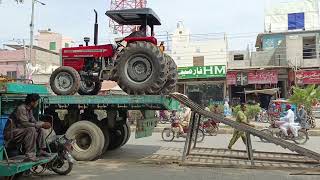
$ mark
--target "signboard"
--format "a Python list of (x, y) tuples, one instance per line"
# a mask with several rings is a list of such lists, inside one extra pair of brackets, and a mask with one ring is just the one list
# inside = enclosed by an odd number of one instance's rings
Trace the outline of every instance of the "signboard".
[(230, 85), (235, 85), (236, 83), (237, 76), (237, 72), (228, 72), (226, 77), (227, 81), (227, 84)]
[(184, 67), (178, 68), (179, 79), (187, 79), (206, 78), (222, 78), (226, 77), (226, 66), (224, 65), (219, 65), (215, 66), (200, 66), (188, 67)]
[(239, 73), (237, 73), (236, 82), (237, 85), (248, 85), (248, 74), (243, 72)]
[(278, 72), (276, 71), (255, 71), (253, 72), (249, 72), (248, 75), (248, 80), (249, 84), (277, 84), (278, 82)]
[(257, 84), (277, 84), (278, 82), (278, 72), (273, 70), (259, 71), (261, 70), (257, 71), (249, 71), (248, 73), (242, 72), (228, 72), (227, 77), (227, 81), (228, 85), (238, 85)]
[(320, 70), (311, 70), (309, 71), (299, 71), (296, 73), (297, 83), (298, 84), (320, 84)]

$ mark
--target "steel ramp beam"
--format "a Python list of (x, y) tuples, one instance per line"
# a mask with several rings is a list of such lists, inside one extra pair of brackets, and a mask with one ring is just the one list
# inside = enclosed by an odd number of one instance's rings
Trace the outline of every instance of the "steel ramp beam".
[(179, 93), (172, 93), (174, 94), (170, 94), (170, 96), (191, 109), (193, 111), (203, 116), (213, 118), (221, 122), (222, 123), (232, 127), (232, 128), (249, 133), (254, 136), (259, 137), (265, 139), (271, 143), (273, 143), (282, 147), (286, 149), (288, 149), (301, 155), (311, 158), (320, 162), (320, 154), (292, 143), (286, 141), (276, 137), (274, 137), (270, 135), (255, 129), (247, 125), (242, 124), (234, 121), (221, 115), (218, 115), (211, 112), (205, 110), (199, 105), (195, 103), (191, 100), (183, 95)]

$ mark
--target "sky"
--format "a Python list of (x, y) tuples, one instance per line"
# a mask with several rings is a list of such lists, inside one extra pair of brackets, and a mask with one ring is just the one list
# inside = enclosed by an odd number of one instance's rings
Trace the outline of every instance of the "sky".
[[(264, 32), (264, 11), (268, 4), (284, 2), (284, 0), (148, 0), (148, 7), (152, 8), (161, 17), (162, 27), (156, 27), (156, 34), (160, 35), (173, 32), (178, 21), (183, 21), (184, 26), (191, 30), (191, 34), (201, 34), (226, 33), (229, 37), (229, 41), (231, 49), (245, 49), (248, 44), (254, 45), (256, 35), (260, 32)], [(93, 9), (97, 10), (99, 14), (99, 33), (100, 43), (108, 43), (116, 36), (122, 36), (110, 33), (109, 22), (105, 13), (110, 7), (110, 0), (40, 0), (47, 4), (44, 6), (37, 3), (35, 13), (35, 31), (49, 28), (66, 36), (71, 37), (78, 43), (86, 36), (93, 37), (93, 32), (94, 16)], [(29, 42), (29, 28), (31, 13), (31, 0), (24, 0), (25, 4), (18, 4), (11, 0), (2, 0), (2, 4), (0, 4), (0, 44), (12, 42), (13, 39), (25, 39)]]

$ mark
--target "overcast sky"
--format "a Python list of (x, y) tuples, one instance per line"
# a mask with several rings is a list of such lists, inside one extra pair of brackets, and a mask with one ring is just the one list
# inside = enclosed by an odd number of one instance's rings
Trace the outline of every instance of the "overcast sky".
[[(271, 3), (282, 2), (285, 0), (148, 0), (148, 6), (154, 9), (161, 19), (163, 25), (156, 28), (157, 34), (164, 34), (167, 30), (170, 34), (174, 30), (178, 21), (183, 21), (185, 26), (189, 28), (192, 34), (218, 33), (225, 32), (231, 37), (236, 36), (241, 36), (237, 38), (230, 38), (231, 46), (234, 49), (245, 49), (248, 43), (254, 43), (256, 34), (264, 31), (264, 8)], [(97, 9), (99, 13), (100, 34), (100, 42), (106, 43), (110, 36), (107, 17), (103, 14), (110, 8), (110, 0), (40, 0), (47, 4), (44, 6), (37, 4), (35, 14), (35, 30), (51, 28), (54, 31), (73, 38), (77, 42), (82, 41), (84, 36), (92, 36), (93, 32), (94, 14), (92, 9)], [(11, 0), (2, 0), (3, 2), (0, 6), (0, 44), (5, 43), (12, 39), (29, 39), (29, 29), (31, 10), (31, 0), (25, 0), (25, 3), (18, 5)]]

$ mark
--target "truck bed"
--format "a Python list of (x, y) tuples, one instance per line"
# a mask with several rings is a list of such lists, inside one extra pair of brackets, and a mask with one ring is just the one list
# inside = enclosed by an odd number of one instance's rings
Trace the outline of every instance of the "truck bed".
[(136, 95), (138, 96), (131, 95), (127, 96), (123, 95), (91, 96), (86, 96), (74, 95), (72, 96), (49, 96), (43, 97), (43, 101), (45, 106), (59, 106), (59, 108), (67, 108), (71, 105), (84, 106), (93, 106), (98, 109), (101, 108), (117, 108), (117, 109), (121, 108), (131, 110), (176, 110), (179, 106), (179, 102), (174, 99), (174, 98), (166, 96), (154, 95)]

